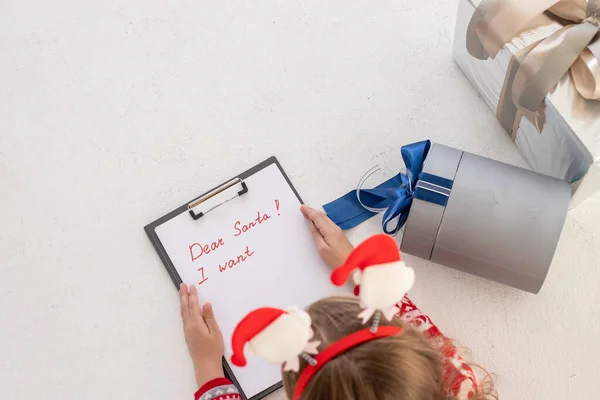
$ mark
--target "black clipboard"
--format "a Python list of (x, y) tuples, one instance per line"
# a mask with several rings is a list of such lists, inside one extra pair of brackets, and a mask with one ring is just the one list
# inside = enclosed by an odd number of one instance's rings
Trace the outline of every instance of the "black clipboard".
[[(275, 164), (301, 204), (305, 204), (304, 203), (275, 156), (273, 156), (231, 179), (202, 194), (189, 202), (177, 208), (151, 223), (145, 226), (144, 229), (148, 237), (170, 276), (177, 290), (183, 282), (156, 233), (155, 229), (173, 218), (187, 211), (190, 213), (190, 218), (198, 219), (205, 216), (203, 214), (195, 213), (193, 209), (193, 205), (205, 197), (212, 193), (217, 194), (233, 182), (240, 183), (243, 189), (237, 195), (242, 196), (253, 188), (245, 185), (244, 180), (271, 165)], [(263, 398), (282, 387), (281, 381), (262, 391), (251, 398), (247, 398), (226, 359), (223, 357), (223, 366), (226, 377), (232, 381), (239, 391), (243, 400), (258, 400)]]

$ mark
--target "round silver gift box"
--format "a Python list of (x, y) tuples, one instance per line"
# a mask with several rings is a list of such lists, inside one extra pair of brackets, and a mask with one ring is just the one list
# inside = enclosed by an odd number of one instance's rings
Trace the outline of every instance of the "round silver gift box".
[(548, 272), (565, 219), (571, 194), (571, 186), (566, 182), (530, 171), (438, 144), (433, 144), (424, 164), (423, 172), (454, 181), (446, 207), (417, 199), (413, 200), (402, 238), (401, 250), (406, 253), (526, 291), (536, 293), (540, 290)]

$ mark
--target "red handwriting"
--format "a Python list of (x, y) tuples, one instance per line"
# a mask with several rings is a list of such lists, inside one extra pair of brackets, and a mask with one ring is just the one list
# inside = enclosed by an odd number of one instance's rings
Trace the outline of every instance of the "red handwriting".
[(202, 267), (197, 270), (200, 272), (201, 272), (202, 278), (202, 280), (197, 284), (199, 285), (203, 283), (208, 280), (208, 277), (205, 277), (204, 272), (204, 268)]
[(268, 214), (261, 215), (259, 210), (256, 220), (251, 221), (247, 224), (241, 224), (241, 221), (236, 221), (234, 225), (234, 229), (235, 231), (234, 236), (238, 236), (248, 231), (258, 225), (263, 223), (271, 218)]
[[(201, 257), (215, 251), (226, 244), (222, 237), (216, 240), (209, 243), (211, 244), (193, 243), (189, 245), (189, 253), (192, 263)], [(235, 222), (233, 226), (234, 230), (234, 237), (239, 236), (260, 225), (272, 218), (268, 213), (263, 214), (258, 210), (256, 218), (244, 224), (239, 220)], [(256, 253), (250, 250), (249, 246), (245, 246), (245, 251), (234, 258), (230, 259), (223, 263), (218, 265), (218, 268), (221, 273), (238, 265), (246, 261)], [(201, 275), (201, 279), (198, 285), (202, 284), (209, 279), (205, 272), (205, 267), (196, 268)], [(275, 211), (280, 215), (280, 201), (274, 198)]]
[[(190, 254), (192, 262), (199, 258), (204, 254), (208, 254), (212, 251), (217, 249), (221, 246), (225, 244), (222, 238), (219, 238), (218, 241), (214, 241), (209, 245), (203, 245), (198, 243), (194, 243), (191, 245), (189, 247)], [(194, 252), (194, 248), (198, 248), (200, 252), (195, 255)]]
[(253, 255), (254, 255), (254, 252), (249, 250), (249, 246), (246, 246), (245, 252), (237, 256), (237, 259), (231, 259), (221, 265), (220, 263), (218, 267), (220, 272), (224, 272), (227, 268), (232, 268), (237, 265), (245, 261)]

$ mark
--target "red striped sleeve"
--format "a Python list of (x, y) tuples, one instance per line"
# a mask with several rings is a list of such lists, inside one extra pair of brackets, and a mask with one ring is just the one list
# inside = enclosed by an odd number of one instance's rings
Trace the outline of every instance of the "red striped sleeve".
[(230, 380), (226, 378), (217, 378), (208, 382), (199, 389), (195, 394), (195, 400), (242, 400), (240, 393)]

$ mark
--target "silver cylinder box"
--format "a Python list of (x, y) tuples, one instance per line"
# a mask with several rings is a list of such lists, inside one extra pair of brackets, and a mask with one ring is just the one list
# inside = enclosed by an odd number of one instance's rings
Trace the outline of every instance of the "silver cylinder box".
[(401, 241), (401, 250), (406, 253), (526, 291), (536, 293), (540, 290), (548, 272), (564, 222), (571, 194), (571, 186), (560, 180), (438, 144), (433, 144), (424, 164), (423, 172), (453, 181), (446, 206), (414, 198)]

